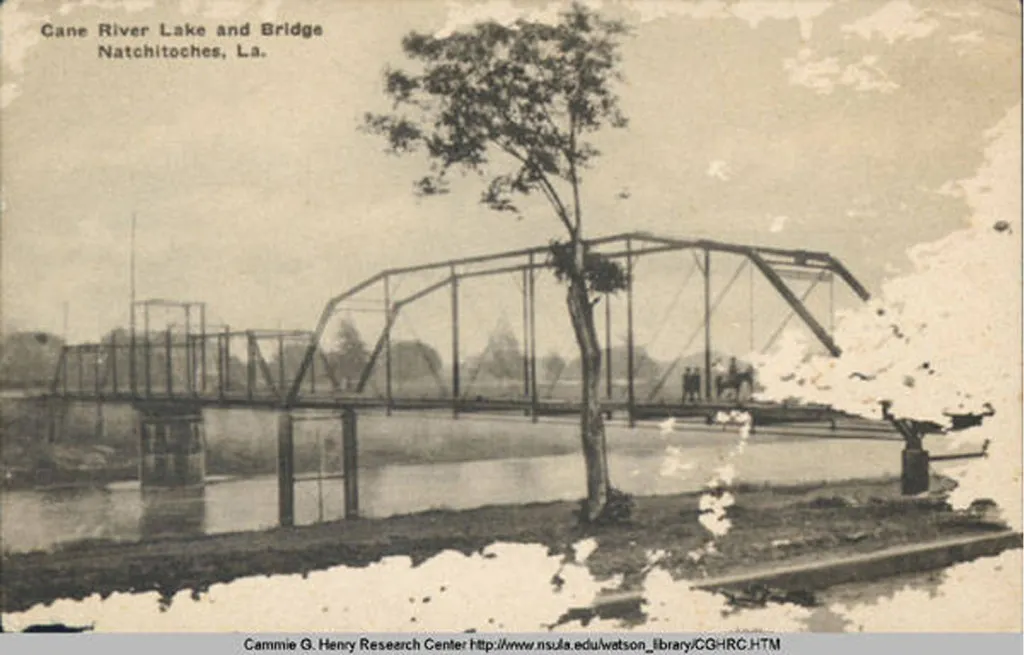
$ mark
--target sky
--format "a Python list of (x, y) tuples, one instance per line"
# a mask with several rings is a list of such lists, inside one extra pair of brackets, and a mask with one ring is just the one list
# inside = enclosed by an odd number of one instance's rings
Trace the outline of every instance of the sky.
[[(543, 205), (528, 205), (521, 221), (479, 206), (477, 180), (460, 181), (447, 197), (416, 199), (410, 182), (423, 173), (423, 160), (387, 156), (379, 139), (358, 130), (363, 112), (387, 110), (381, 72), (403, 62), (399, 39), (410, 30), (443, 33), (483, 18), (554, 15), (560, 4), (340, 0), (327, 2), (116, 2), (7, 2), (3, 4), (2, 137), (3, 327), (63, 332), (65, 303), (71, 341), (92, 340), (128, 320), (131, 216), (137, 216), (137, 296), (205, 301), (213, 322), (256, 328), (310, 328), (328, 298), (384, 268), (546, 243), (561, 227)], [(966, 225), (969, 210), (954, 181), (971, 177), (983, 160), (986, 132), (1020, 103), (1020, 10), (1016, 0), (855, 2), (608, 2), (595, 5), (635, 27), (623, 48), (622, 104), (631, 124), (597, 138), (603, 155), (584, 181), (585, 226), (591, 237), (636, 230), (679, 236), (829, 251), (842, 260), (870, 290), (909, 267), (908, 248)], [(206, 38), (234, 52), (236, 40), (260, 45), (267, 57), (208, 61), (100, 60), (96, 24), (142, 25), (259, 23), (265, 20), (322, 25), (323, 37)], [(667, 356), (679, 343), (664, 335), (664, 316), (676, 312), (668, 334), (688, 335), (698, 308), (696, 294), (670, 306), (688, 262), (667, 258), (638, 269), (638, 341)], [(517, 283), (507, 279), (467, 290), (464, 311), (484, 318), (464, 339), (479, 345), (496, 320), (519, 326)], [(405, 323), (416, 335), (443, 344), (447, 307), (442, 297)], [(541, 349), (571, 344), (563, 306), (552, 282), (539, 330), (562, 331)], [(43, 38), (45, 24), (87, 27), (90, 36), (78, 39)], [(761, 341), (787, 312), (781, 306), (756, 310)], [(740, 297), (722, 319), (739, 330), (747, 304)], [(851, 294), (836, 293), (839, 307), (853, 302)], [(723, 339), (747, 343), (739, 332)]]

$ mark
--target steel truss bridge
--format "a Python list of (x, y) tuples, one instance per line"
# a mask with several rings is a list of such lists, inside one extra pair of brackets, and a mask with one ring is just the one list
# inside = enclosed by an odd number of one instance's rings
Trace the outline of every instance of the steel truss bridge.
[[(470, 412), (521, 412), (533, 417), (579, 412), (579, 400), (545, 398), (538, 385), (536, 277), (549, 266), (547, 245), (384, 270), (328, 300), (313, 330), (239, 330), (207, 324), (206, 303), (159, 300), (133, 301), (130, 329), (127, 334), (112, 333), (104, 342), (64, 346), (46, 397), (70, 401), (121, 402), (139, 404), (157, 402), (219, 407), (262, 407), (288, 410), (313, 409), (371, 408), (392, 411), (450, 410), (454, 414)], [(588, 249), (622, 263), (629, 279), (625, 291), (626, 371), (611, 370), (611, 302), (606, 302), (604, 371), (607, 390), (604, 407), (633, 421), (645, 418), (703, 416), (738, 405), (715, 398), (712, 389), (712, 316), (722, 298), (745, 268), (763, 278), (788, 307), (789, 314), (772, 338), (794, 317), (800, 320), (831, 355), (841, 354), (824, 318), (815, 316), (804, 301), (817, 282), (840, 280), (862, 301), (870, 298), (866, 289), (838, 259), (825, 252), (741, 245), (710, 240), (689, 240), (635, 232), (587, 240)], [(654, 396), (679, 364), (679, 357), (664, 372), (647, 397), (637, 393), (634, 317), (634, 268), (639, 261), (656, 254), (688, 251), (702, 279), (703, 393), (699, 403), (654, 402)], [(521, 278), (523, 348), (520, 394), (499, 398), (469, 393), (464, 386), (464, 355), (459, 346), (464, 329), (460, 308), (460, 285), (471, 279), (511, 274)], [(441, 292), (449, 294), (450, 372), (430, 368), (440, 391), (434, 396), (407, 397), (395, 392), (392, 335), (397, 319), (415, 303)], [(357, 379), (342, 380), (323, 345), (328, 324), (346, 304), (365, 292), (382, 294), (383, 325)], [(787, 407), (747, 402), (756, 423), (827, 420), (832, 414), (827, 407)], [(718, 297), (712, 297), (712, 273), (718, 254), (740, 259), (741, 264)], [(157, 307), (178, 312), (183, 321), (165, 329), (151, 330), (150, 316)], [(613, 374), (626, 378), (624, 398), (613, 395)], [(416, 291), (397, 297), (397, 281), (416, 283)], [(789, 282), (809, 279), (813, 284), (799, 296)], [(382, 379), (383, 388), (369, 394), (367, 384)], [(302, 352), (289, 363), (285, 353)]]

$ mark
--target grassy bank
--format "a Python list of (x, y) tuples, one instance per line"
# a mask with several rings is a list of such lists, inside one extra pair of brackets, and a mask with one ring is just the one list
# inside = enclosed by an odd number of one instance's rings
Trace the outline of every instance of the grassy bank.
[(374, 520), (359, 520), (255, 533), (241, 533), (185, 540), (173, 539), (136, 544), (86, 542), (53, 551), (10, 555), (4, 558), (4, 611), (17, 611), (59, 598), (81, 598), (94, 593), (158, 590), (166, 599), (183, 589), (202, 590), (213, 584), (246, 576), (308, 572), (338, 565), (361, 566), (391, 555), (406, 555), (420, 562), (447, 548), (469, 553), (497, 541), (544, 544), (555, 553), (567, 553), (571, 544), (588, 535), (597, 539), (599, 547), (586, 563), (596, 576), (624, 575), (624, 589), (640, 584), (650, 550), (666, 551), (662, 564), (676, 577), (689, 578), (741, 571), (773, 562), (795, 562), (873, 551), (893, 545), (925, 542), (938, 538), (982, 533), (1000, 528), (977, 514), (951, 511), (938, 493), (929, 498), (901, 499), (896, 480), (888, 479), (786, 488), (738, 487), (732, 490), (737, 501), (728, 513), (734, 528), (717, 542), (717, 553), (698, 560), (688, 554), (706, 544), (709, 534), (699, 525), (698, 494), (638, 498), (630, 524), (597, 528), (580, 528), (574, 517), (577, 504), (563, 502), (515, 506), (498, 506), (466, 511), (438, 511)]

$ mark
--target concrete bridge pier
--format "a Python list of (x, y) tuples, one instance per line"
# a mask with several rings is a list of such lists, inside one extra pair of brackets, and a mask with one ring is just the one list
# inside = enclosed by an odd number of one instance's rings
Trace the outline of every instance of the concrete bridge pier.
[(205, 479), (205, 429), (202, 413), (199, 407), (181, 403), (168, 403), (159, 405), (153, 404), (136, 406), (137, 418), (137, 431), (140, 447), (140, 481), (143, 489), (202, 487)]

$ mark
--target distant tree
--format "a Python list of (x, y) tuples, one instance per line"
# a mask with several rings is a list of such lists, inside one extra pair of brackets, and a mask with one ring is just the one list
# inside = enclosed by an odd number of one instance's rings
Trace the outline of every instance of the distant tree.
[(482, 364), (486, 372), (493, 377), (500, 379), (521, 379), (523, 375), (523, 354), (518, 341), (507, 322), (502, 322), (490, 336)]
[(623, 127), (627, 124), (612, 84), (622, 78), (618, 70), (620, 41), (627, 31), (623, 23), (610, 20), (576, 3), (554, 25), (520, 20), (509, 26), (487, 21), (443, 37), (411, 32), (402, 42), (405, 54), (416, 63), (416, 73), (390, 69), (386, 74), (386, 92), (394, 104), (394, 114), (367, 114), (365, 124), (369, 131), (385, 137), (392, 153), (425, 152), (430, 162), (429, 173), (415, 184), (423, 196), (447, 192), (447, 176), (453, 168), (487, 177), (480, 202), (493, 210), (518, 214), (515, 198), (537, 194), (545, 199), (564, 231), (565, 241), (552, 241), (549, 261), (558, 279), (567, 285), (566, 302), (583, 365), (581, 436), (588, 485), (584, 519), (591, 522), (621, 511), (604, 512), (612, 492), (607, 466), (605, 432), (599, 392), (601, 356), (592, 309), (602, 295), (626, 288), (626, 274), (619, 264), (585, 248), (581, 175), (600, 154), (587, 138), (604, 126)]
[(363, 340), (357, 328), (349, 320), (344, 320), (339, 327), (337, 339), (337, 346), (332, 358), (338, 375), (342, 378), (351, 381), (358, 380), (369, 358), (369, 353)]
[(10, 387), (20, 387), (44, 385), (51, 381), (57, 365), (64, 342), (60, 337), (43, 331), (23, 331), (7, 334), (3, 340), (0, 355), (0, 385)]
[(392, 373), (395, 379), (411, 381), (429, 377), (439, 376), (442, 364), (440, 356), (436, 350), (430, 345), (418, 340), (392, 342), (391, 349)]
[(562, 375), (567, 366), (566, 359), (556, 352), (550, 352), (542, 358), (541, 365), (542, 369), (547, 380), (554, 380)]

